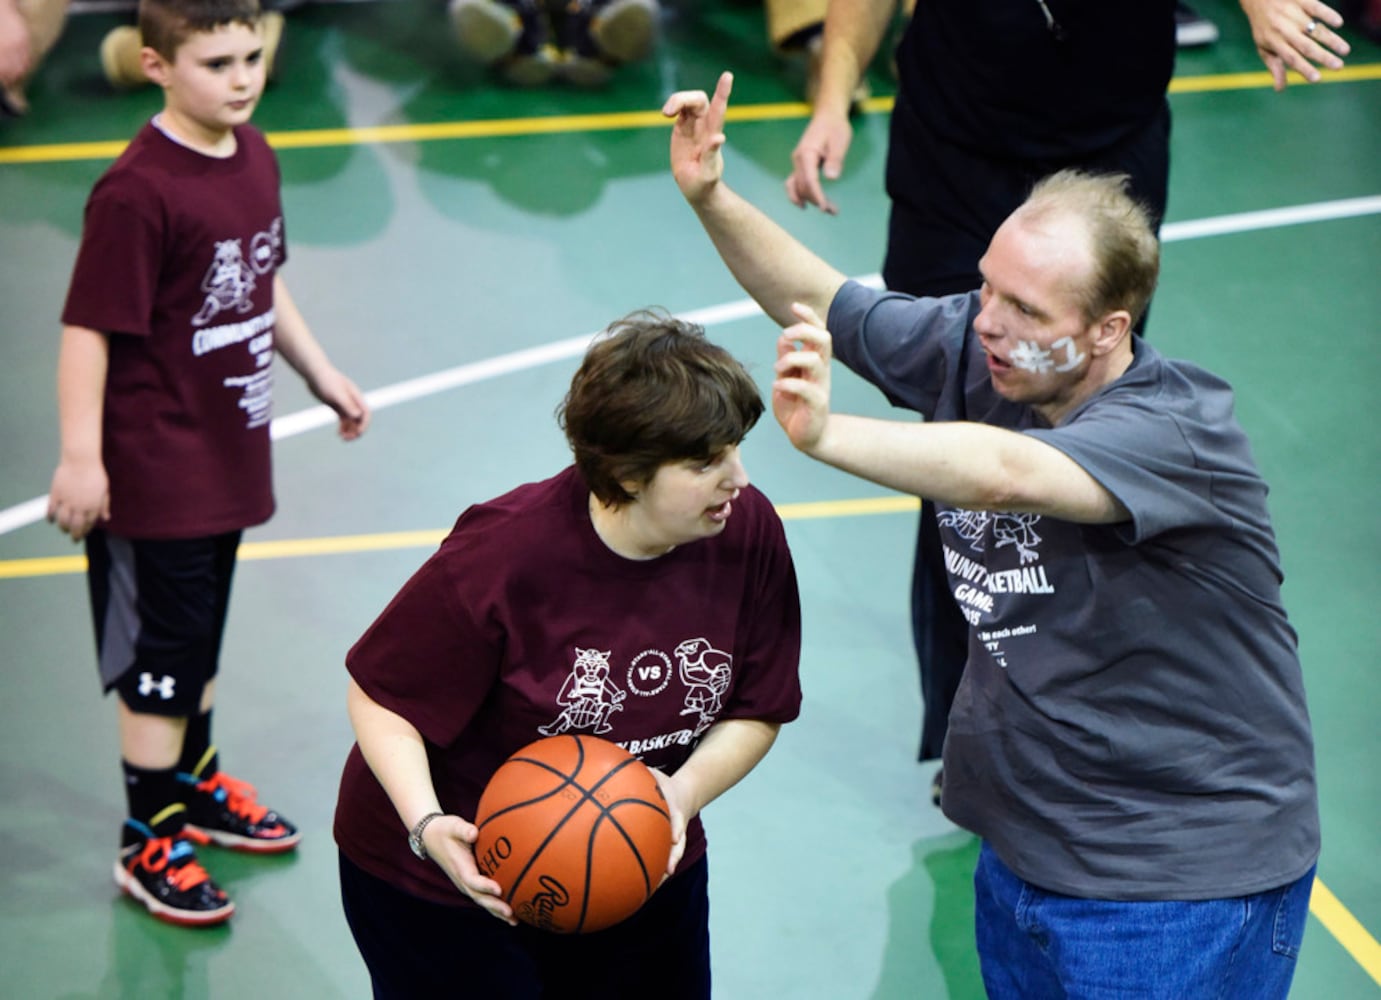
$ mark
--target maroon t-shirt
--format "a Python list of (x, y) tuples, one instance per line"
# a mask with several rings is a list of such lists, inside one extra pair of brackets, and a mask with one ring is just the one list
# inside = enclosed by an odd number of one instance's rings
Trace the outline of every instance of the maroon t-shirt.
[(273, 276), (286, 257), (278, 165), (262, 134), (247, 125), (236, 128), (237, 151), (229, 158), (212, 158), (173, 141), (149, 123), (96, 184), (87, 203), (82, 239), (61, 321), (108, 334), (110, 359), (104, 400), (103, 455), (111, 490), (110, 532), (127, 537), (168, 538), (207, 536), (264, 522), (273, 512), (269, 434), (274, 324)]
[[(780, 520), (768, 499), (751, 486), (741, 492), (723, 532), (646, 561), (623, 559), (600, 542), (588, 515), (588, 490), (573, 466), (550, 480), (527, 485), (464, 512), (441, 547), (406, 584), (346, 657), (350, 674), (372, 699), (411, 722), (426, 739), (432, 775), (442, 809), (472, 820), (483, 785), (508, 755), (539, 737), (569, 732), (597, 735), (621, 745), (650, 765), (674, 773), (715, 720), (735, 718), (788, 722), (799, 714), (800, 613), (795, 573)], [(342, 852), (361, 868), (421, 898), (469, 906), (438, 865), (411, 855), (402, 822), (356, 746), (345, 763), (334, 831)], [(698, 819), (692, 823), (682, 867), (704, 855), (704, 834)]]

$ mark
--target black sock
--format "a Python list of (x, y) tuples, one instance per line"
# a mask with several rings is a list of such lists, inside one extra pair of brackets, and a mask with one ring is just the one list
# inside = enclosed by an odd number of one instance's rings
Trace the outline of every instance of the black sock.
[(211, 741), (211, 725), (212, 711), (208, 711), (188, 718), (181, 756), (177, 766), (178, 771), (202, 780), (212, 777), (218, 771), (218, 753)]
[(122, 831), (121, 847), (128, 846), (148, 838), (176, 836), (182, 829), (186, 814), (182, 784), (177, 780), (177, 768), (157, 769), (140, 768), (122, 760), (129, 817)]

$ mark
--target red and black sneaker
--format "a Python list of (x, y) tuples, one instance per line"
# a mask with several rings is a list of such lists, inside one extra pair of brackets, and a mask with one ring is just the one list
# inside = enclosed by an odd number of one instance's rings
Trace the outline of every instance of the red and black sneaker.
[(277, 813), (258, 803), (255, 788), (247, 782), (239, 781), (218, 770), (210, 779), (199, 781), (190, 776), (180, 776), (192, 786), (186, 797), (186, 827), (220, 846), (251, 853), (277, 853), (293, 849), (301, 839), (301, 834), (293, 824)]
[(115, 881), (124, 892), (145, 906), (155, 918), (181, 926), (208, 926), (222, 923), (234, 913), (235, 905), (198, 862), (190, 839), (182, 835), (171, 837), (149, 837), (123, 848), (114, 868)]

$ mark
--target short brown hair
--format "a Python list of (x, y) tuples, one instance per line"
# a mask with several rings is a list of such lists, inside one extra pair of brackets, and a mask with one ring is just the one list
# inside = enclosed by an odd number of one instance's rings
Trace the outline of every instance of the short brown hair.
[(1088, 234), (1093, 265), (1091, 279), (1079, 293), (1080, 306), (1086, 321), (1093, 322), (1112, 311), (1124, 308), (1136, 324), (1145, 312), (1159, 277), (1159, 243), (1149, 210), (1129, 193), (1130, 178), (1124, 173), (1093, 173), (1067, 168), (1040, 180), (1018, 212), (1029, 219), (1064, 213), (1082, 221)]
[(592, 493), (604, 504), (618, 506), (634, 500), (623, 483), (648, 484), (662, 465), (683, 460), (712, 460), (743, 439), (765, 410), (758, 388), (742, 364), (723, 348), (708, 341), (702, 328), (659, 311), (643, 310), (616, 321), (592, 342), (557, 413), (579, 469)]
[(222, 26), (237, 23), (253, 27), (258, 24), (262, 14), (258, 0), (140, 0), (138, 10), (138, 24), (143, 44), (153, 49), (164, 59), (170, 62), (175, 60), (177, 50), (194, 34), (213, 31)]

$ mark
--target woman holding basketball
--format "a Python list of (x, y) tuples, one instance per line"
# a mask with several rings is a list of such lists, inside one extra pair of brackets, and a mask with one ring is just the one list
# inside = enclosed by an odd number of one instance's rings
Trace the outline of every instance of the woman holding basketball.
[[(589, 348), (558, 414), (575, 459), (562, 473), (466, 510), (440, 548), (413, 576), (348, 654), (350, 713), (357, 739), (345, 767), (335, 821), (345, 913), (380, 998), (467, 995), (500, 998), (710, 997), (707, 866), (700, 810), (746, 775), (770, 749), (780, 725), (799, 714), (800, 615), (795, 575), (781, 523), (768, 499), (749, 484), (738, 447), (765, 409), (752, 379), (738, 362), (688, 323), (645, 311), (618, 321)], [(475, 806), (488, 779), (510, 754), (545, 735), (591, 734), (619, 745), (653, 768), (671, 810), (674, 841), (665, 882), (631, 918), (593, 934), (559, 935), (519, 923), (473, 856)]]

